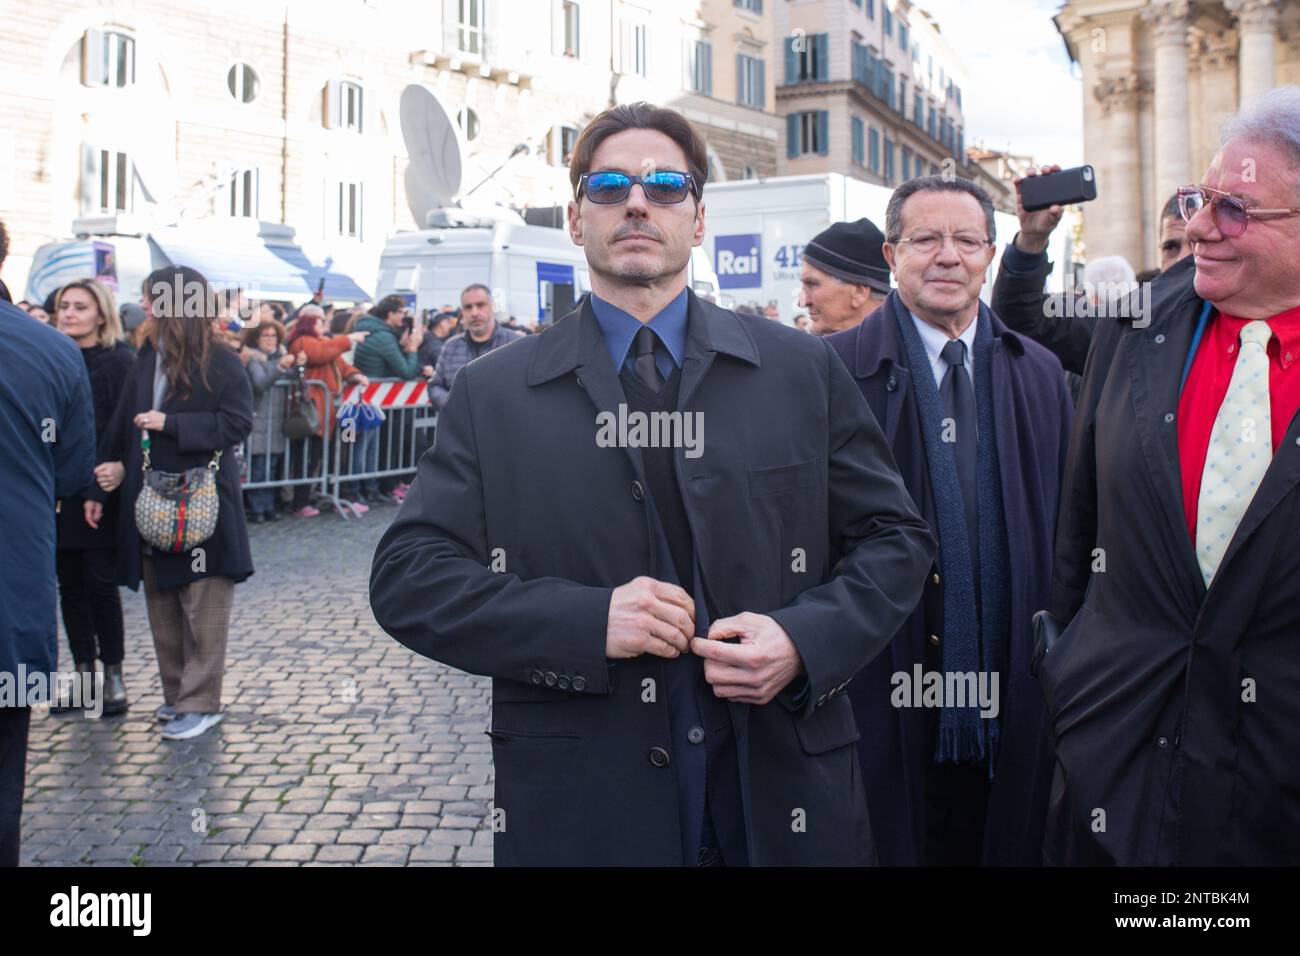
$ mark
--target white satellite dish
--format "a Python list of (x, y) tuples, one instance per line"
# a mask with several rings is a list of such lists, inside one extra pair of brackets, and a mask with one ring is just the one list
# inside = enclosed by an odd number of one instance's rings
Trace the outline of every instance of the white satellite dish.
[(410, 84), (401, 93), (399, 107), (400, 123), (409, 158), (405, 181), (408, 204), (415, 220), (421, 224), (430, 210), (451, 205), (461, 187), (463, 171), (462, 145), (456, 125), (433, 91), (422, 85)]

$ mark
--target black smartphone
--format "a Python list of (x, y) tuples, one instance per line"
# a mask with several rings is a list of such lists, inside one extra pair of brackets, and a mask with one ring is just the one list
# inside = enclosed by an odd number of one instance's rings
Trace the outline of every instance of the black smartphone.
[(403, 317), (403, 328), (406, 333), (409, 333), (413, 331), (414, 323), (414, 318), (408, 310)]
[(1019, 186), (1022, 204), (1027, 211), (1043, 210), (1053, 205), (1068, 205), (1093, 200), (1097, 195), (1095, 174), (1092, 166), (1086, 165), (1043, 175), (1036, 175), (1022, 179)]
[(319, 281), (318, 286), (316, 292), (317, 295), (322, 295), (326, 281), (324, 276), (322, 276)]

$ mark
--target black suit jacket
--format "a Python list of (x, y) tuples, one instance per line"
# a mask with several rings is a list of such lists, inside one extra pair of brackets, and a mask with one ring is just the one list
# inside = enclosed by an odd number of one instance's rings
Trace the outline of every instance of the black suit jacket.
[[(380, 626), (414, 651), (470, 672), (492, 676), (496, 807), (505, 813), (495, 843), (497, 864), (682, 864), (673, 770), (650, 759), (653, 748), (671, 749), (666, 697), (648, 700), (647, 688), (664, 688), (662, 659), (652, 656), (612, 662), (605, 657), (607, 614), (613, 589), (654, 569), (640, 449), (601, 448), (596, 441), (597, 413), (626, 401), (589, 302), (541, 335), (517, 340), (464, 368), (441, 415), (435, 447), (423, 460), (400, 514), (378, 545), (371, 576), (371, 603)], [(766, 706), (728, 705), (738, 745), (747, 840), (752, 864), (860, 864), (875, 860), (855, 744), (859, 736), (845, 688), (852, 675), (882, 650), (917, 602), (936, 545), (903, 485), (880, 430), (842, 362), (824, 342), (776, 323), (723, 310), (691, 295), (679, 408), (703, 414), (703, 455), (674, 451), (683, 500), (693, 532), (705, 587), (722, 616), (747, 611), (769, 614), (780, 623), (802, 654), (808, 687), (798, 707), (793, 686)]]

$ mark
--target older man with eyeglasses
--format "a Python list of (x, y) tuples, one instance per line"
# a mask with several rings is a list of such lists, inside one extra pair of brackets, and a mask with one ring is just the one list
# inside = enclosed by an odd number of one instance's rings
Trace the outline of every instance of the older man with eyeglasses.
[(921, 603), (883, 653), (855, 681), (849, 691), (860, 726), (874, 728), (858, 745), (882, 864), (1033, 865), (1039, 863), (1050, 765), (1041, 695), (1029, 673), (1032, 615), (1048, 603), (1053, 523), (1071, 413), (1060, 364), (1045, 348), (1011, 331), (979, 299), (996, 241), (993, 202), (984, 190), (969, 180), (934, 176), (910, 180), (895, 191), (887, 207), (884, 253), (896, 280), (897, 289), (856, 328), (829, 337), (884, 429), (909, 491), (939, 539), (939, 551)]
[(1277, 88), (1226, 126), (1221, 147), (1200, 183), (1178, 190), (1193, 253), (1155, 281), (1150, 325), (1115, 322), (1102, 327), (1092, 347), (1073, 433), (1057, 545), (1053, 613), (1069, 625), (1043, 661), (1040, 677), (1053, 723), (1059, 764), (1048, 825), (1049, 861), (1070, 864), (1193, 865), (1293, 865), (1300, 856), (1300, 526), (1300, 161), (1300, 87)]

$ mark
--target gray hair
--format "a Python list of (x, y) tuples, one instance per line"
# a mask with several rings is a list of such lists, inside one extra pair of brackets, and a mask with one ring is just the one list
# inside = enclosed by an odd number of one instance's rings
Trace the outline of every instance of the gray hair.
[(989, 241), (996, 241), (996, 231), (993, 201), (987, 192), (973, 181), (963, 178), (946, 178), (940, 175), (932, 175), (909, 180), (898, 187), (891, 196), (886, 209), (886, 242), (897, 243), (901, 238), (901, 213), (905, 201), (914, 194), (926, 191), (940, 191), (966, 193), (974, 197), (984, 213)]
[(1084, 268), (1083, 277), (1084, 282), (1093, 284), (1102, 283), (1133, 283), (1137, 279), (1134, 269), (1123, 256), (1114, 255), (1101, 257), (1086, 264)]
[(1275, 145), (1288, 155), (1294, 165), (1300, 170), (1300, 86), (1289, 84), (1272, 90), (1226, 123), (1222, 131), (1222, 144), (1239, 137)]

